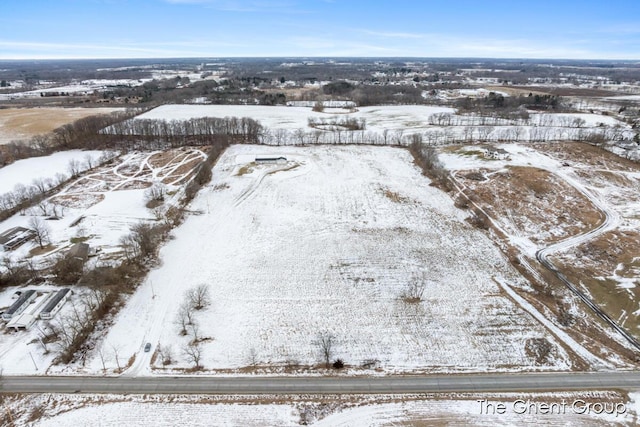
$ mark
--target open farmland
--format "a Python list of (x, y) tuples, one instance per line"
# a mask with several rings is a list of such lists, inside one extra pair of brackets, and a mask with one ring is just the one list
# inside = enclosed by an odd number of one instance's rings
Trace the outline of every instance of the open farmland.
[[(552, 256), (554, 265), (588, 297), (634, 336), (640, 337), (640, 300), (638, 276), (639, 268), (638, 245), (640, 170), (637, 164), (590, 145), (574, 143), (554, 143), (525, 147), (518, 145), (506, 145), (500, 146), (510, 153), (511, 160), (486, 160), (475, 147), (450, 148), (441, 157), (449, 169), (455, 170), (458, 182), (465, 187), (468, 195), (490, 215), (509, 243), (535, 263), (536, 252), (543, 250)], [(608, 326), (604, 332), (618, 337)], [(579, 311), (575, 305), (571, 309), (574, 317)], [(560, 304), (568, 304), (566, 298)]]
[(116, 111), (123, 110), (118, 108), (57, 108), (53, 107), (49, 108), (14, 108), (0, 109), (0, 144), (5, 144), (14, 141), (25, 140), (37, 135), (42, 135), (52, 131), (59, 127), (79, 119), (95, 115), (106, 114)]
[[(138, 354), (130, 374), (143, 374), (152, 354), (139, 352), (146, 342), (172, 347), (177, 359), (169, 368), (188, 368), (190, 364), (179, 352), (192, 338), (180, 335), (175, 321), (185, 290), (204, 283), (211, 292), (212, 305), (194, 314), (202, 347), (202, 364), (206, 370), (228, 372), (251, 366), (258, 372), (286, 372), (295, 365), (304, 371), (320, 363), (317, 339), (322, 332), (335, 336), (334, 358), (340, 358), (356, 372), (363, 364), (389, 372), (569, 369), (573, 363), (559, 342), (535, 319), (504, 295), (494, 280), (525, 287), (526, 283), (485, 235), (470, 226), (448, 196), (431, 186), (419, 172), (406, 150), (390, 148), (354, 147), (275, 148), (242, 145), (230, 147), (214, 166), (212, 183), (203, 189), (189, 207), (195, 214), (174, 231), (176, 237), (161, 250), (162, 266), (150, 273), (146, 284), (139, 289), (119, 315), (102, 345), (106, 349), (117, 345), (122, 355)], [(544, 338), (552, 344), (552, 353), (539, 363), (524, 349), (529, 339)], [(421, 302), (407, 302), (408, 283), (418, 278), (427, 284)], [(253, 163), (255, 155), (286, 155), (287, 164), (263, 165)], [(103, 368), (97, 354), (88, 368), (98, 372)]]
[(308, 107), (285, 106), (201, 105), (165, 105), (137, 116), (134, 120), (146, 119), (161, 120), (186, 120), (203, 117), (251, 117), (270, 129), (298, 130), (308, 128), (308, 118), (321, 119), (333, 116), (348, 116), (355, 119), (365, 119), (367, 130), (382, 132), (386, 130), (418, 131), (427, 126), (429, 118), (433, 114), (454, 112), (453, 108), (430, 106), (388, 106), (362, 107), (353, 112), (348, 108), (327, 108), (325, 112), (317, 112)]

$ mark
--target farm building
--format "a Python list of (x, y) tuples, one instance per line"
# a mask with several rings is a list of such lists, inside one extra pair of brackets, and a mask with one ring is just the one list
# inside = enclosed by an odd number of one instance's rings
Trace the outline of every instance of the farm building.
[(259, 164), (286, 164), (287, 160), (287, 158), (282, 156), (274, 157), (276, 156), (270, 156), (268, 157), (257, 157), (255, 158), (255, 162)]
[(482, 147), (484, 157), (489, 159), (500, 160), (507, 160), (510, 158), (509, 154), (506, 150), (489, 146), (484, 146), (486, 147)]
[(9, 329), (14, 329), (15, 331), (22, 330), (26, 330), (30, 328), (34, 324), (36, 320), (36, 315), (29, 313), (23, 313), (13, 318), (7, 323), (6, 327)]
[(39, 317), (44, 320), (51, 319), (62, 307), (66, 302), (72, 293), (69, 288), (65, 288), (58, 291), (47, 303), (43, 310), (40, 312)]
[(3, 320), (10, 321), (13, 317), (18, 315), (22, 313), (28, 306), (32, 300), (36, 299), (36, 292), (33, 290), (28, 290), (23, 292), (20, 296), (2, 315)]
[(0, 234), (0, 249), (4, 251), (9, 251), (14, 249), (35, 237), (35, 232), (29, 229), (21, 227), (14, 227)]
[(85, 263), (89, 255), (90, 248), (89, 244), (85, 243), (77, 243), (72, 246), (67, 253), (67, 258), (80, 260)]

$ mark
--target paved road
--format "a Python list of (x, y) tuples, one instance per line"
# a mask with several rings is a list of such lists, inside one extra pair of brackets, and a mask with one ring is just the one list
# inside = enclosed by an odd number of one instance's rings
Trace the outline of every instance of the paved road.
[(618, 372), (564, 373), (485, 374), (369, 377), (252, 377), (229, 378), (197, 376), (164, 377), (105, 377), (17, 376), (1, 377), (0, 386), (5, 393), (35, 393), (48, 392), (65, 393), (164, 394), (368, 394), (463, 392), (525, 392), (559, 390), (575, 390), (640, 389), (640, 371), (624, 371)]
[(604, 217), (604, 221), (600, 226), (581, 234), (576, 235), (551, 245), (536, 252), (536, 257), (539, 262), (563, 282), (568, 289), (576, 295), (598, 316), (624, 337), (625, 339), (637, 349), (640, 350), (640, 341), (606, 313), (599, 305), (572, 283), (568, 279), (564, 274), (560, 272), (552, 262), (548, 258), (550, 254), (573, 247), (593, 239), (598, 236), (617, 227), (620, 221), (618, 214), (606, 204), (576, 181), (571, 179), (564, 174), (557, 174), (562, 178), (589, 199), (594, 206), (598, 209)]

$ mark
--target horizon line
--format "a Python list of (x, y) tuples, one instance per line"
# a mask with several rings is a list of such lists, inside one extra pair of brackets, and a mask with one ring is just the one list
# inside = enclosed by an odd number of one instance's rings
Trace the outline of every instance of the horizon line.
[(613, 62), (635, 62), (640, 63), (640, 57), (634, 59), (624, 58), (603, 58), (593, 57), (577, 58), (555, 57), (502, 57), (480, 56), (386, 56), (357, 56), (335, 55), (302, 56), (296, 55), (260, 56), (190, 56), (126, 57), (38, 57), (12, 58), (0, 58), (0, 62), (41, 61), (82, 61), (137, 60), (174, 60), (217, 59), (414, 59), (445, 60), (449, 59), (468, 60), (492, 60), (515, 61), (590, 61)]

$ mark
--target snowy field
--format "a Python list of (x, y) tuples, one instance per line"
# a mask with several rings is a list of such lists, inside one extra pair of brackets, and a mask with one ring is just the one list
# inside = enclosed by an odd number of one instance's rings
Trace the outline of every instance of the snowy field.
[[(319, 333), (329, 332), (336, 337), (335, 354), (356, 372), (367, 360), (385, 372), (569, 369), (572, 364), (556, 340), (530, 315), (504, 296), (496, 282), (523, 285), (523, 279), (485, 235), (470, 226), (448, 196), (432, 187), (415, 167), (407, 150), (389, 148), (353, 147), (276, 148), (242, 145), (229, 148), (214, 167), (212, 183), (203, 189), (189, 207), (196, 214), (174, 231), (175, 237), (161, 251), (162, 267), (153, 270), (122, 311), (102, 344), (106, 350), (116, 345), (126, 357), (138, 353), (130, 374), (147, 374), (151, 353), (141, 352), (146, 342), (172, 347), (177, 360), (169, 369), (190, 367), (179, 350), (192, 339), (180, 335), (175, 320), (185, 290), (204, 283), (210, 289), (213, 305), (195, 314), (203, 349), (201, 364), (208, 370), (235, 370), (255, 363), (270, 373), (289, 365), (313, 366), (320, 362), (316, 340)], [(524, 350), (528, 338), (545, 338), (555, 345), (552, 358), (538, 366)], [(403, 299), (410, 281), (418, 277), (427, 284), (421, 303), (409, 303)], [(286, 155), (287, 165), (251, 165), (255, 155)], [(102, 368), (98, 356), (86, 368), (97, 373)]]
[[(318, 397), (315, 401), (293, 396), (285, 402), (251, 402), (248, 398), (201, 396), (76, 396), (54, 395), (25, 397), (20, 399), (7, 399), (4, 411), (11, 411), (16, 421), (22, 422), (37, 412), (42, 415), (31, 425), (40, 427), (57, 426), (165, 426), (185, 425), (194, 426), (229, 426), (252, 425), (287, 426), (311, 425), (318, 426), (387, 426), (410, 425), (488, 426), (505, 425), (515, 426), (528, 425), (555, 426), (626, 426), (637, 425), (639, 393), (630, 393), (629, 398), (616, 392), (552, 393), (488, 395), (458, 395), (427, 399), (414, 396), (351, 396), (347, 398)], [(612, 414), (584, 410), (586, 403), (606, 403), (607, 411)], [(501, 414), (488, 411), (480, 399), (495, 405), (504, 405), (505, 412)], [(552, 413), (542, 413), (545, 404), (552, 408)]]
[[(315, 112), (309, 107), (283, 106), (203, 105), (164, 105), (136, 117), (136, 119), (173, 120), (185, 120), (203, 117), (251, 117), (270, 129), (284, 129), (289, 130), (308, 129), (308, 118), (325, 119), (338, 114)], [(357, 112), (340, 114), (339, 116), (347, 115), (352, 118), (366, 120), (366, 129), (372, 131), (396, 130), (403, 129), (409, 130), (421, 128), (427, 124), (429, 118), (432, 114), (445, 112), (453, 113), (454, 109), (446, 107), (418, 106), (386, 106), (360, 107)]]
[(101, 156), (102, 151), (92, 151), (71, 150), (58, 152), (48, 156), (34, 157), (17, 161), (9, 165), (0, 168), (0, 196), (14, 190), (16, 185), (30, 186), (35, 180), (41, 179), (46, 180), (55, 178), (57, 174), (63, 174), (66, 180), (70, 174), (68, 169), (69, 163), (73, 160), (83, 165), (86, 163), (87, 157), (91, 158), (93, 163)]
[[(374, 106), (362, 107), (353, 112), (343, 109), (330, 108), (323, 112), (315, 112), (310, 107), (294, 106), (222, 105), (164, 105), (142, 114), (133, 120), (144, 119), (178, 121), (204, 117), (250, 117), (262, 124), (268, 132), (262, 137), (262, 142), (271, 145), (282, 145), (322, 143), (326, 144), (357, 143), (370, 143), (375, 139), (377, 143), (408, 144), (410, 134), (420, 134), (425, 142), (435, 145), (449, 144), (453, 142), (496, 141), (524, 141), (584, 140), (595, 133), (607, 139), (633, 138), (634, 134), (630, 126), (612, 117), (599, 114), (576, 113), (572, 114), (530, 113), (528, 119), (516, 120), (481, 117), (477, 115), (458, 115), (453, 108), (437, 106), (407, 105), (399, 106)], [(357, 131), (336, 133), (328, 132), (309, 126), (309, 120), (324, 121), (341, 120), (347, 118), (365, 122), (365, 129)], [(300, 131), (304, 131), (308, 137), (301, 136)]]

